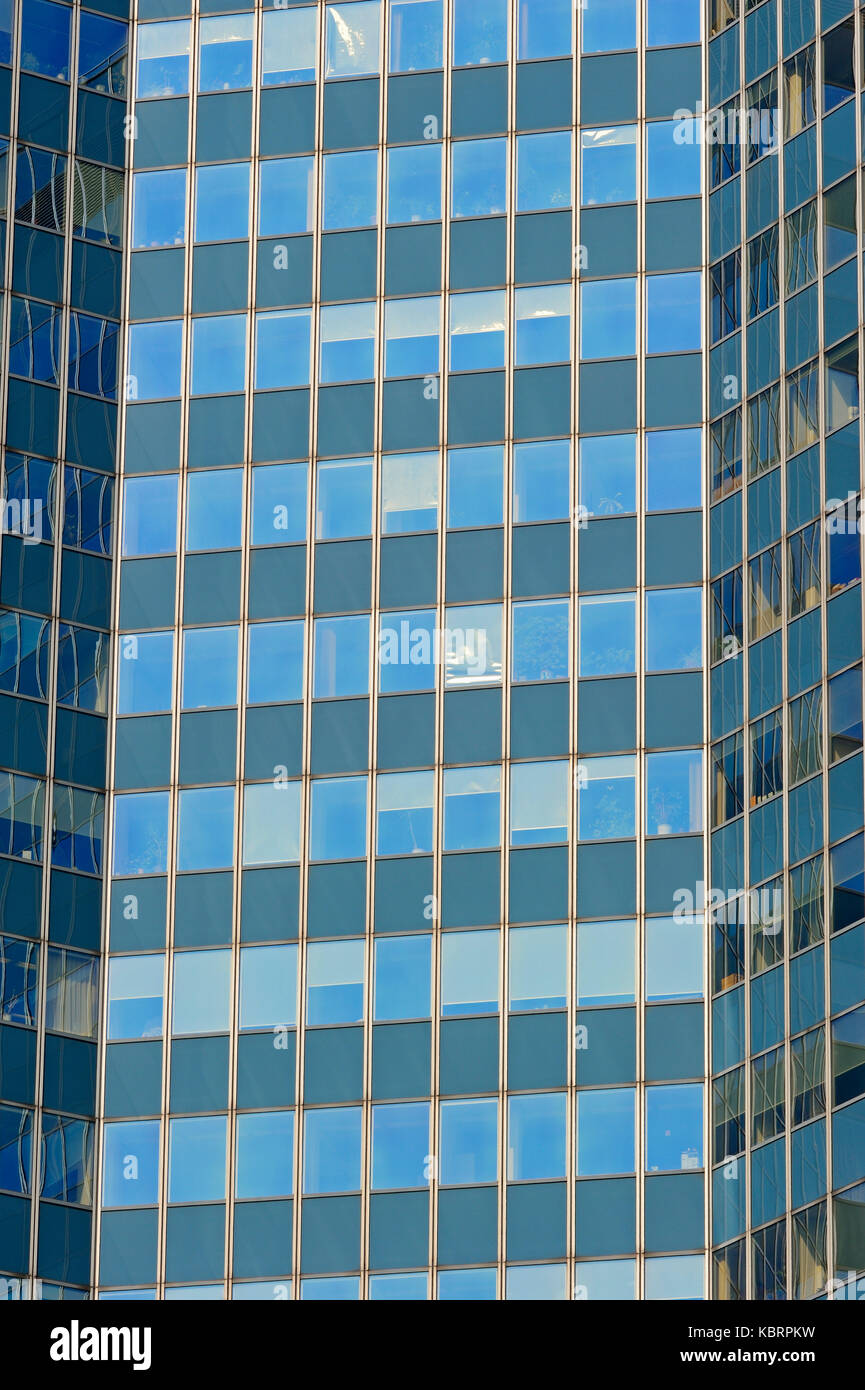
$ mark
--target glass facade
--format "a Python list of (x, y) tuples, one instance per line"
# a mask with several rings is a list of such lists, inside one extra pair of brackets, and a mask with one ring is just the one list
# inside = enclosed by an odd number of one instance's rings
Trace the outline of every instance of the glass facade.
[(0, 0), (0, 119), (6, 122), (2, 387), (5, 403), (0, 590), (0, 1281), (6, 1297), (129, 1300), (766, 1300), (847, 1297), (865, 1270), (865, 851), (863, 847), (860, 367), (863, 14), (848, 0), (287, 0), (251, 7), (198, 0), (103, 0), (103, 11), (46, 0)]

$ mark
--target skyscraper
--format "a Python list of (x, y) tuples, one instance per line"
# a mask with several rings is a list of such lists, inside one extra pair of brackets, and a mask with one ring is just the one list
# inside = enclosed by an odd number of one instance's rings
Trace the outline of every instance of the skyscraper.
[(290, 0), (244, 8), (205, 0), (6, 1), (0, 4), (0, 114), (6, 134), (2, 391), (5, 408), (0, 575), (0, 1280), (9, 1299), (803, 1300), (858, 1297), (865, 1288), (865, 852), (863, 840), (860, 365), (863, 10), (846, 0)]

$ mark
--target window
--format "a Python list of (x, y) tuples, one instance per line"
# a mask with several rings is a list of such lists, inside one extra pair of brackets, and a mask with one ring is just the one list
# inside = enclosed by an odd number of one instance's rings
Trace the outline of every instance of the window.
[[(118, 248), (122, 244), (124, 176), (120, 171), (76, 159), (74, 167), (73, 190), (73, 235)], [(19, 177), (22, 165), (21, 151), (18, 162)]]
[(108, 989), (108, 1036), (111, 1040), (161, 1037), (163, 1028), (164, 954), (114, 956), (109, 960)]
[(819, 371), (817, 363), (810, 363), (786, 378), (787, 399), (787, 435), (788, 453), (796, 452), (813, 444), (819, 438)]
[(314, 658), (313, 697), (318, 698), (339, 698), (369, 694), (369, 635), (370, 619), (368, 615), (314, 619)]
[(508, 0), (453, 0), (453, 66), (459, 66), (506, 62), (508, 57)]
[(373, 1190), (408, 1189), (428, 1186), (430, 1136), (429, 1101), (399, 1104), (373, 1105), (372, 1110), (372, 1162), (371, 1185)]
[(209, 1033), (223, 1033), (228, 1031), (230, 1023), (231, 981), (231, 950), (176, 951), (174, 955), (174, 978), (172, 1032), (174, 1036)]
[(240, 954), (240, 992), (239, 1025), (241, 1030), (294, 1026), (297, 1021), (297, 945), (242, 946)]
[(516, 142), (516, 175), (517, 183), (516, 208), (518, 212), (565, 208), (571, 206), (571, 133), (567, 131), (517, 136)]
[(513, 518), (515, 523), (532, 522), (565, 518), (570, 514), (570, 490), (571, 456), (570, 443), (566, 440), (552, 440), (513, 445)]
[(786, 293), (791, 294), (815, 280), (817, 275), (817, 202), (813, 200), (785, 219), (786, 273)]
[(441, 1148), (439, 1178), (442, 1185), (473, 1184), (496, 1181), (498, 1174), (498, 1101), (494, 1099), (442, 1101), (440, 1109), (440, 1144)]
[(189, 474), (187, 482), (187, 514), (186, 547), (187, 552), (239, 547), (241, 543), (243, 512), (243, 475), (241, 469), (224, 469), (216, 471), (197, 471)]
[(854, 253), (856, 246), (856, 180), (854, 175), (823, 194), (824, 232), (824, 256), (827, 270)]
[(854, 20), (850, 18), (823, 37), (823, 95), (824, 111), (828, 113), (855, 92), (854, 55)]
[(312, 1026), (359, 1022), (363, 1020), (364, 997), (364, 941), (351, 939), (331, 942), (311, 942), (307, 950), (307, 1025)]
[(568, 599), (514, 603), (512, 611), (512, 682), (567, 679), (569, 667), (569, 638), (570, 628)]
[(232, 867), (234, 844), (234, 787), (230, 786), (182, 789), (179, 794), (179, 824), (177, 854), (177, 871), (228, 868)]
[(510, 1096), (508, 1101), (508, 1180), (536, 1180), (564, 1177), (566, 1169), (566, 1095), (562, 1092)]
[(442, 144), (427, 142), (420, 145), (409, 145), (389, 148), (387, 155), (388, 190), (387, 195), (387, 223), (409, 223), (439, 220), (441, 216)]
[(687, 916), (681, 920), (674, 917), (646, 918), (646, 998), (648, 1002), (699, 999), (703, 994), (703, 944), (704, 928), (701, 918)]
[[(309, 384), (311, 360), (311, 310), (298, 309), (255, 313), (255, 390), (276, 389)], [(281, 540), (289, 540), (290, 536), (282, 536)]]
[(581, 761), (579, 768), (579, 839), (588, 841), (631, 837), (635, 836), (636, 810), (636, 759), (631, 755), (613, 757), (591, 758)]
[(629, 278), (583, 282), (580, 288), (581, 339), (580, 346), (580, 359), (624, 357), (634, 355), (636, 351), (636, 279)]
[(505, 316), (506, 296), (504, 290), (450, 295), (450, 371), (477, 371), (504, 367), (505, 360)]
[(699, 43), (701, 31), (701, 0), (648, 0), (647, 15), (647, 41), (649, 47), (663, 47), (686, 43)]
[(123, 512), (122, 555), (127, 556), (173, 554), (177, 547), (177, 496), (178, 478), (176, 473), (125, 478), (123, 486), (124, 508)]
[(860, 750), (863, 744), (862, 679), (862, 667), (855, 667), (830, 680), (828, 687), (829, 735), (830, 761), (834, 763), (848, 754)]
[(262, 86), (269, 86), (311, 81), (315, 81), (317, 49), (316, 28), (317, 10), (315, 5), (298, 9), (264, 10), (262, 17)]
[(114, 799), (114, 874), (118, 876), (165, 872), (167, 865), (168, 841), (168, 792), (150, 792), (120, 795)]
[(812, 609), (820, 601), (820, 566), (821, 532), (819, 522), (814, 522), (788, 539), (788, 561), (790, 618)]
[(492, 684), (500, 682), (502, 677), (502, 605), (472, 605), (446, 609), (446, 629), (444, 635), (445, 688), (457, 688), (465, 685)]
[(579, 676), (627, 674), (635, 672), (636, 638), (636, 600), (633, 594), (608, 594), (579, 599)]
[(189, 89), (190, 49), (190, 24), (188, 20), (163, 23), (147, 23), (139, 25), (137, 33), (137, 98), (186, 95)]
[(499, 931), (470, 931), (466, 932), (445, 932), (441, 944), (441, 1005), (443, 1017), (498, 1013), (499, 1007)]
[(703, 1126), (703, 1085), (650, 1086), (646, 1091), (646, 1171), (693, 1169), (701, 1167), (703, 1162), (702, 1130)]
[(108, 679), (108, 634), (76, 627), (60, 623), (57, 664), (57, 698), (59, 703), (99, 713), (107, 713)]
[(325, 10), (325, 77), (355, 76), (378, 73), (379, 65), (379, 0), (360, 0), (360, 3), (328, 4)]
[(315, 165), (312, 155), (292, 158), (262, 160), (259, 165), (259, 223), (258, 232), (261, 237), (292, 235), (311, 231), (314, 225), (315, 205)]
[(169, 320), (159, 322), (132, 324), (129, 329), (129, 352), (126, 400), (146, 400), (179, 397), (181, 393), (183, 330), (183, 320)]
[(779, 273), (778, 268), (778, 245), (779, 239), (777, 223), (772, 226), (748, 243), (749, 287), (749, 317), (753, 317), (776, 304), (778, 300)]
[(226, 1146), (227, 1117), (222, 1115), (172, 1119), (169, 1123), (169, 1152), (168, 1201), (184, 1203), (223, 1200), (225, 1196)]
[(250, 704), (282, 703), (301, 699), (303, 690), (304, 644), (304, 624), (302, 620), (291, 622), (256, 623), (249, 626), (249, 651), (247, 689), (247, 699)]
[(11, 302), (10, 342), (9, 347), (9, 370), (12, 374), (53, 385), (59, 385), (61, 381), (61, 339), (60, 335), (61, 313), (58, 308), (32, 300), (13, 296)]
[(19, 148), (16, 163), (15, 220), (20, 223), (55, 231), (63, 231), (65, 224), (66, 176), (66, 160), (62, 155), (24, 146)]
[(249, 189), (250, 167), (247, 162), (216, 165), (201, 165), (196, 170), (195, 242), (205, 242), (247, 238), (249, 232)]
[(651, 835), (665, 835), (695, 832), (702, 829), (702, 753), (688, 750), (648, 754), (646, 762), (646, 834)]
[(245, 383), (247, 320), (246, 314), (231, 314), (192, 319), (192, 370), (191, 395), (217, 395), (243, 391)]
[(636, 48), (636, 0), (604, 0), (603, 5), (587, 4), (582, 12), (582, 53), (588, 54)]
[(303, 463), (252, 468), (252, 542), (254, 546), (279, 543), (284, 544), (305, 539), (307, 520), (307, 465)]
[(377, 1022), (430, 1017), (431, 1007), (431, 936), (377, 937), (375, 944), (374, 975), (374, 1017)]
[(318, 465), (316, 508), (316, 538), (320, 540), (369, 535), (372, 529), (372, 462), (366, 458), (322, 463)]
[(314, 860), (333, 860), (363, 858), (366, 852), (367, 780), (366, 776), (315, 780), (312, 785), (311, 798), (310, 857)]
[(65, 5), (51, 3), (47, 0), (28, 0), (27, 6), (22, 8), (21, 25), (21, 64), (23, 70), (69, 81), (71, 9)]
[(291, 1196), (293, 1189), (294, 1137), (295, 1116), (293, 1111), (284, 1111), (238, 1114), (237, 1119), (235, 1194), (237, 1198), (270, 1198)]
[(199, 92), (205, 93), (247, 88), (252, 86), (253, 32), (253, 15), (233, 14), (226, 16), (202, 17), (199, 22)]
[(0, 935), (0, 1021), (7, 1023), (18, 1023), (28, 1026), (36, 1026), (39, 948), (38, 944)]
[(570, 328), (571, 294), (569, 285), (555, 285), (536, 288), (515, 290), (515, 343), (514, 358), (516, 366), (527, 366), (568, 360), (570, 355)]
[(701, 342), (701, 276), (699, 272), (647, 276), (646, 280), (647, 348), (648, 353), (668, 353), (698, 350)]
[(212, 627), (185, 630), (183, 634), (183, 671), (181, 705), (182, 709), (201, 709), (237, 705), (238, 627)]
[(754, 477), (766, 471), (779, 461), (781, 449), (780, 416), (780, 388), (777, 383), (748, 402), (748, 477)]
[(445, 850), (463, 850), (496, 847), (500, 842), (500, 795), (501, 773), (499, 766), (446, 769), (444, 775), (444, 839), (443, 846)]
[(451, 216), (457, 218), (504, 214), (507, 210), (507, 138), (478, 140), (460, 140), (452, 143), (452, 193)]
[(579, 481), (580, 517), (634, 512), (636, 508), (636, 436), (632, 434), (583, 437), (580, 441), (580, 470)]
[(433, 809), (434, 775), (431, 771), (379, 775), (377, 779), (377, 855), (404, 855), (416, 853), (431, 853), (433, 848)]
[(571, 12), (573, 7), (570, 0), (519, 0), (517, 19), (517, 29), (518, 59), (523, 60), (562, 56), (572, 52), (572, 31)]
[(146, 1120), (106, 1124), (104, 1128), (103, 1180), (102, 1202), (105, 1207), (148, 1206), (157, 1204), (159, 1193), (159, 1156), (160, 1120)]
[(320, 336), (321, 340), (320, 379), (323, 383), (339, 382), (372, 378), (375, 372), (376, 350), (376, 303), (365, 303), (322, 307), (320, 313)]
[(509, 935), (509, 1008), (514, 1011), (534, 1011), (565, 1008), (567, 1004), (567, 972), (568, 966), (567, 929), (563, 926), (511, 929)]
[(700, 507), (702, 498), (702, 432), (698, 429), (649, 431), (646, 436), (646, 505), (649, 512)]
[(631, 1003), (635, 1000), (636, 957), (635, 947), (636, 925), (633, 920), (583, 922), (577, 923), (577, 978), (576, 1003), (583, 1006)]
[(0, 614), (0, 690), (14, 694), (26, 694), (45, 700), (48, 696), (48, 673), (50, 621), (7, 611)]
[(750, 729), (751, 755), (750, 803), (751, 807), (761, 805), (764, 801), (780, 792), (783, 787), (783, 738), (780, 712), (775, 712), (753, 723)]
[(581, 180), (583, 205), (590, 205), (634, 201), (636, 197), (636, 126), (628, 125), (581, 131)]
[(306, 1109), (304, 1116), (305, 1133), (303, 1186), (305, 1193), (327, 1193), (357, 1191), (360, 1187), (361, 1158), (362, 1112), (361, 1107), (343, 1107), (330, 1109)]
[(749, 640), (754, 641), (770, 633), (780, 626), (782, 619), (782, 587), (780, 546), (775, 545), (749, 562)]
[(611, 1090), (580, 1090), (576, 1096), (577, 1174), (581, 1177), (633, 1172), (635, 1167), (635, 1093), (630, 1087)]
[(741, 322), (741, 280), (740, 253), (736, 251), (711, 268), (711, 305), (712, 343), (716, 343), (740, 326)]
[(646, 649), (647, 671), (696, 669), (702, 664), (702, 593), (698, 587), (648, 591), (646, 595)]
[(854, 337), (827, 352), (826, 359), (826, 430), (834, 430), (857, 418), (859, 413), (859, 361), (858, 342)]
[(182, 245), (185, 238), (186, 192), (186, 169), (139, 173), (133, 176), (133, 246), (148, 248)]
[(300, 858), (301, 785), (299, 781), (274, 780), (259, 784), (247, 785), (244, 796), (243, 846), (243, 865), (297, 863)]
[(511, 768), (510, 842), (512, 846), (559, 843), (567, 841), (568, 809), (570, 785), (569, 766), (564, 760), (532, 763), (514, 763)]
[(442, 0), (390, 0), (390, 51), (389, 72), (400, 73), (441, 67), (443, 63), (443, 11)]
[(325, 231), (376, 225), (377, 219), (378, 152), (374, 150), (361, 150), (344, 153), (326, 154), (324, 160), (323, 227)]
[(435, 530), (438, 524), (439, 492), (439, 462), (438, 453), (423, 453), (383, 456), (381, 472), (381, 527), (383, 535)]
[(650, 199), (673, 198), (698, 195), (700, 191), (701, 169), (701, 133), (697, 119), (670, 121), (652, 121), (646, 125), (647, 175), (647, 195)]
[(784, 63), (785, 118), (784, 127), (785, 138), (791, 138), (815, 120), (815, 51), (813, 43)]
[(73, 1034), (82, 1038), (92, 1038), (96, 1036), (98, 1002), (99, 962), (98, 957), (49, 946), (46, 955), (47, 972), (45, 1010), (45, 1027), (53, 1031)]

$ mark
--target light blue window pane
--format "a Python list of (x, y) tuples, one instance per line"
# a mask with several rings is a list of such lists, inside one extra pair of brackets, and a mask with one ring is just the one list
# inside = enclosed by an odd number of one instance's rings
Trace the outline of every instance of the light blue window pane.
[(104, 1207), (120, 1207), (154, 1205), (158, 1202), (160, 1121), (155, 1120), (105, 1125), (104, 1132), (103, 1174), (102, 1203)]
[(307, 518), (307, 463), (252, 468), (252, 545), (283, 544), (304, 540), (306, 536)]
[(253, 28), (254, 20), (252, 15), (235, 14), (230, 16), (202, 17), (199, 24), (199, 92), (212, 92), (248, 88), (252, 86), (253, 42)]
[(563, 760), (531, 763), (514, 763), (511, 770), (510, 841), (512, 846), (566, 842), (570, 785), (569, 764)]
[(447, 524), (449, 528), (474, 527), (502, 524), (503, 515), (504, 467), (504, 449), (500, 444), (475, 448), (449, 450), (447, 461)]
[(687, 272), (673, 275), (648, 276), (646, 282), (647, 306), (647, 352), (677, 352), (699, 349), (701, 340), (701, 272)]
[(319, 463), (317, 471), (316, 526), (316, 539), (323, 540), (370, 535), (372, 528), (372, 461), (368, 458)]
[(118, 713), (123, 714), (149, 713), (171, 709), (173, 693), (173, 664), (174, 632), (125, 634), (118, 643)]
[(646, 504), (649, 511), (699, 507), (702, 503), (702, 433), (698, 428), (683, 430), (651, 431), (646, 434)]
[(376, 1022), (429, 1017), (431, 1010), (431, 936), (397, 936), (378, 939), (375, 944), (374, 1017)]
[(438, 1301), (496, 1301), (496, 1268), (478, 1268), (476, 1269), (457, 1269), (440, 1271), (438, 1278)]
[(635, 795), (636, 791), (635, 760), (633, 756), (625, 756), (587, 759), (579, 766), (579, 839), (584, 840), (600, 840), (633, 837), (635, 833), (636, 819)]
[(208, 950), (204, 951), (179, 951), (174, 954), (174, 984), (172, 1032), (176, 1036), (203, 1033), (228, 1032), (230, 1019), (232, 954), (230, 950)]
[(572, 139), (570, 131), (564, 131), (517, 136), (517, 212), (565, 208), (571, 207), (571, 159)]
[(168, 792), (156, 792), (118, 796), (114, 803), (115, 826), (114, 831), (114, 874), (119, 876), (165, 872), (167, 864), (168, 836)]
[(436, 530), (438, 523), (439, 493), (439, 455), (433, 452), (397, 455), (385, 455), (382, 459), (381, 482), (381, 525), (383, 534), (392, 534)]
[(299, 781), (275, 780), (271, 782), (247, 785), (244, 798), (243, 837), (242, 861), (244, 866), (295, 863), (300, 860), (301, 785)]
[(440, 68), (443, 61), (443, 0), (390, 0), (390, 72), (395, 73)]
[(188, 19), (174, 22), (140, 25), (137, 36), (137, 94), (139, 98), (184, 95), (189, 91), (190, 43), (190, 24)]
[(236, 1198), (273, 1198), (289, 1196), (293, 1190), (294, 1127), (295, 1118), (292, 1110), (237, 1115), (237, 1135), (235, 1192)]
[(582, 282), (580, 294), (580, 355), (582, 359), (623, 357), (635, 355), (636, 349), (636, 322), (637, 316), (636, 279), (629, 278)]
[(453, 0), (453, 63), (454, 67), (480, 64), (506, 62), (508, 57), (508, 0)]
[(249, 187), (250, 163), (231, 163), (219, 165), (203, 165), (198, 167), (196, 173), (195, 242), (201, 242), (243, 239), (249, 235)]
[(497, 847), (500, 842), (500, 791), (501, 775), (499, 766), (486, 767), (446, 769), (444, 776), (444, 850), (465, 850)]
[(377, 215), (378, 153), (373, 149), (353, 152), (329, 154), (324, 157), (323, 230), (329, 230), (376, 225)]
[(564, 439), (514, 445), (514, 492), (513, 499), (514, 519), (516, 523), (543, 521), (569, 517), (570, 511), (570, 478), (571, 472), (570, 443)]
[(133, 175), (133, 247), (146, 248), (157, 248), (182, 245), (185, 239), (186, 199), (186, 169), (173, 169), (141, 173)]
[(577, 1093), (577, 1176), (633, 1173), (635, 1165), (635, 1094), (633, 1089), (622, 1088), (613, 1090), (582, 1090)]
[(197, 628), (184, 631), (182, 697), (182, 709), (196, 709), (237, 705), (238, 628), (234, 627)]
[(436, 296), (386, 302), (385, 312), (385, 373), (386, 377), (436, 375), (440, 368), (440, 298)]
[(177, 498), (178, 478), (176, 474), (161, 474), (151, 476), (127, 478), (124, 482), (124, 504), (122, 554), (126, 556), (173, 554), (177, 547)]
[(512, 681), (566, 680), (569, 668), (569, 600), (548, 600), (514, 604), (512, 612), (513, 634)]
[(460, 141), (452, 144), (452, 197), (451, 216), (455, 218), (505, 214), (507, 210), (507, 140), (502, 138)]
[(231, 868), (233, 861), (234, 835), (234, 787), (208, 787), (181, 790), (179, 797), (179, 823), (177, 865), (178, 871), (204, 869)]
[[(262, 160), (260, 164), (259, 221), (259, 236), (288, 235), (312, 231), (314, 223), (315, 197), (315, 179), (314, 158), (310, 156), (292, 158)], [(265, 14), (265, 21), (271, 16)]]
[(221, 394), (243, 390), (245, 386), (247, 318), (245, 313), (192, 319), (193, 341), (191, 395)]
[(311, 798), (310, 857), (314, 860), (331, 860), (363, 858), (366, 851), (367, 777), (323, 779), (313, 783)]
[(169, 1301), (224, 1301), (224, 1287), (222, 1283), (211, 1285), (182, 1285), (174, 1287), (167, 1287), (164, 1292), (164, 1300)]
[(636, 1297), (636, 1261), (631, 1259), (579, 1262), (575, 1267), (575, 1298), (584, 1300), (633, 1301)]
[(515, 290), (515, 365), (520, 366), (534, 365), (569, 360), (571, 345), (571, 288), (565, 284)]
[(370, 619), (368, 615), (349, 617), (316, 619), (314, 626), (314, 673), (313, 694), (315, 698), (337, 698), (369, 693), (369, 631)]
[(570, 0), (519, 0), (517, 23), (518, 45), (518, 58), (522, 60), (552, 57), (569, 54), (572, 50), (571, 13), (574, 7)]
[(647, 0), (647, 43), (651, 47), (700, 42), (701, 33), (701, 0)]
[(704, 1258), (700, 1255), (687, 1255), (647, 1258), (645, 1262), (645, 1299), (649, 1301), (672, 1300), (683, 1301), (703, 1300), (704, 1294)]
[(591, 0), (582, 7), (582, 53), (587, 54), (636, 48), (636, 0), (605, 0), (599, 4)]
[(701, 148), (697, 122), (693, 120), (670, 121), (653, 122), (647, 123), (647, 193), (649, 198), (669, 198), (700, 195)]
[(164, 973), (164, 955), (160, 953), (140, 956), (118, 956), (110, 959), (108, 985), (108, 1039), (161, 1037), (163, 1026)]
[(390, 1300), (403, 1301), (426, 1301), (428, 1292), (428, 1281), (426, 1273), (371, 1275), (369, 1282), (369, 1292), (368, 1296), (370, 1301)]
[(590, 205), (634, 201), (636, 197), (636, 125), (624, 125), (581, 131), (581, 153), (582, 205)]
[(381, 614), (377, 653), (380, 692), (389, 694), (432, 689), (435, 685), (437, 657), (436, 652), (436, 613), (431, 610)]
[(247, 947), (241, 948), (240, 995), (240, 1029), (246, 1029), (294, 1026), (297, 1018), (297, 946), (293, 944)]
[(322, 307), (320, 314), (320, 380), (327, 383), (366, 379), (374, 376), (376, 357), (376, 304), (366, 303)]
[(270, 11), (265, 10), (262, 16), (262, 85), (266, 86), (311, 81), (315, 80), (317, 61), (317, 10), (314, 5), (298, 9)]
[(303, 1301), (357, 1301), (360, 1296), (360, 1282), (358, 1277), (345, 1276), (328, 1278), (308, 1279), (301, 1280), (301, 1297)]
[(439, 1178), (442, 1185), (457, 1185), (496, 1182), (498, 1174), (498, 1101), (494, 1099), (442, 1101), (440, 1112), (440, 1143), (441, 1149)]
[(325, 14), (326, 32), (325, 77), (353, 76), (376, 73), (379, 68), (380, 29), (378, 0), (362, 0), (358, 3), (327, 4)]
[(305, 1129), (303, 1193), (322, 1193), (351, 1192), (360, 1189), (362, 1117), (361, 1107), (344, 1107), (332, 1109), (306, 1109), (304, 1119)]
[(283, 386), (305, 386), (309, 384), (310, 362), (310, 335), (312, 331), (312, 314), (309, 309), (280, 309), (268, 314), (256, 314), (256, 391), (265, 391)]
[(580, 676), (587, 676), (634, 673), (635, 667), (636, 621), (636, 601), (634, 596), (615, 594), (580, 599), (580, 649), (579, 670)]
[(289, 1301), (292, 1296), (291, 1285), (290, 1281), (252, 1281), (234, 1282), (232, 1290), (232, 1301)]
[(193, 1202), (225, 1199), (226, 1132), (227, 1120), (224, 1115), (171, 1119), (169, 1129), (169, 1202)]
[(364, 994), (364, 941), (352, 939), (329, 942), (314, 942), (309, 945), (307, 955), (307, 1024), (311, 1026), (358, 1022), (363, 1019)]
[(506, 1272), (506, 1299), (518, 1301), (564, 1301), (567, 1297), (567, 1267), (563, 1264), (540, 1264), (538, 1265), (509, 1266)]
[(302, 699), (303, 690), (304, 625), (302, 621), (252, 624), (249, 629), (249, 650), (247, 700), (251, 704), (280, 703)]
[(695, 750), (653, 753), (647, 756), (646, 777), (646, 830), (649, 835), (677, 834), (698, 831), (702, 828), (702, 753)]
[(508, 1103), (508, 1180), (557, 1178), (565, 1176), (566, 1162), (566, 1094), (556, 1093), (510, 1096)]
[(564, 1008), (567, 1003), (567, 980), (568, 966), (567, 929), (563, 926), (511, 929), (509, 933), (509, 1008), (514, 1011), (533, 1011)]
[(703, 1140), (703, 1088), (701, 1084), (654, 1086), (646, 1089), (646, 1159), (647, 1171), (692, 1169), (702, 1166)]
[(183, 341), (183, 320), (169, 320), (160, 322), (134, 324), (129, 327), (129, 367), (126, 386), (126, 400), (147, 400), (180, 396)]
[(648, 1001), (697, 999), (703, 996), (703, 924), (699, 918), (689, 917), (665, 917), (646, 919), (646, 997)]
[(503, 367), (505, 358), (505, 325), (506, 299), (504, 290), (454, 295), (450, 296), (450, 370), (455, 371), (476, 371)]
[(702, 657), (702, 594), (700, 589), (692, 587), (665, 590), (649, 591), (646, 596), (647, 652), (647, 671), (695, 669), (700, 668)]
[(406, 223), (438, 220), (441, 216), (441, 179), (442, 145), (432, 142), (388, 149), (388, 188), (387, 219), (388, 223)]
[(188, 475), (187, 488), (187, 514), (186, 551), (226, 549), (240, 546), (242, 538), (243, 506), (243, 472), (239, 469), (225, 469), (216, 471), (196, 471)]
[(136, 1289), (134, 1290), (104, 1290), (99, 1292), (99, 1301), (156, 1301), (156, 1289)]
[(433, 852), (433, 815), (434, 775), (432, 771), (378, 775), (377, 780), (377, 838), (376, 851), (378, 855), (402, 855)]
[(636, 963), (635, 940), (635, 924), (633, 920), (581, 922), (577, 924), (577, 1004), (583, 1006), (631, 1003), (635, 998)]
[(636, 436), (632, 434), (587, 437), (580, 440), (580, 517), (636, 512)]
[(495, 1013), (499, 1010), (499, 959), (500, 935), (497, 931), (447, 932), (442, 939), (441, 993), (443, 1017)]
[(409, 1104), (377, 1105), (372, 1107), (372, 1189), (419, 1188), (428, 1185), (430, 1154), (429, 1101)]
[(468, 684), (498, 684), (502, 677), (502, 606), (496, 604), (453, 607), (446, 609), (446, 628), (444, 639), (446, 688), (459, 688)]

